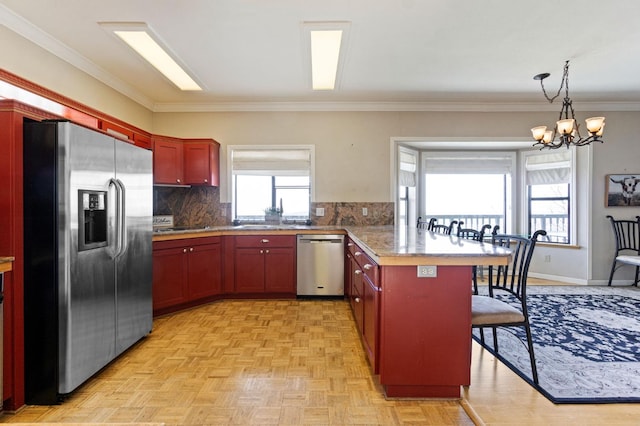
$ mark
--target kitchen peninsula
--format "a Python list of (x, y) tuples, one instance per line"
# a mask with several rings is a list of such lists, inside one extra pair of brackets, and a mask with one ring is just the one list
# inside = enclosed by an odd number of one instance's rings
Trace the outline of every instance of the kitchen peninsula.
[[(219, 238), (223, 253), (235, 244), (230, 241), (240, 236), (256, 235), (266, 241), (271, 236), (287, 237), (307, 233), (345, 233), (347, 237), (345, 272), (345, 294), (349, 300), (374, 374), (379, 374), (387, 397), (417, 397), (460, 398), (460, 385), (468, 385), (470, 381), (471, 331), (471, 291), (472, 265), (506, 264), (509, 259), (509, 251), (484, 244), (412, 228), (399, 228), (391, 226), (351, 227), (277, 226), (251, 226), (220, 227), (160, 232), (154, 234), (154, 250), (156, 243), (183, 240), (185, 248), (188, 240)], [(234, 298), (232, 285), (223, 282), (221, 298)], [(222, 253), (224, 267), (234, 269), (234, 254)], [(229, 277), (228, 271), (222, 277)]]

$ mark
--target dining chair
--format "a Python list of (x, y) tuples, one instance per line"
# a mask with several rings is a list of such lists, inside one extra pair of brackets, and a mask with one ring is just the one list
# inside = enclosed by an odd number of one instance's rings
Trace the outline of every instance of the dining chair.
[(615, 253), (607, 286), (611, 286), (614, 273), (618, 268), (624, 264), (635, 266), (635, 277), (633, 285), (638, 286), (640, 271), (640, 216), (636, 216), (636, 220), (616, 220), (611, 215), (605, 216), (609, 219), (613, 229), (616, 244)]
[[(460, 225), (458, 226), (457, 235), (460, 238), (481, 242), (484, 241), (484, 235), (487, 229), (491, 229), (491, 225), (485, 223), (480, 230), (478, 230), (471, 228), (462, 228)], [(477, 282), (478, 278), (478, 270), (482, 271), (481, 267), (474, 265), (472, 271), (472, 288), (473, 294), (478, 294), (478, 286)], [(462, 224), (465, 222), (459, 222)]]
[(417, 224), (417, 229), (422, 229), (431, 230), (432, 226), (436, 223), (437, 219), (434, 217), (430, 218), (429, 221), (422, 221), (422, 217), (418, 217)]
[(493, 349), (497, 355), (499, 351), (497, 333), (498, 328), (524, 327), (526, 335), (526, 345), (530, 358), (533, 382), (538, 385), (538, 375), (537, 371), (527, 303), (527, 279), (529, 267), (538, 237), (546, 235), (546, 231), (538, 230), (529, 238), (515, 235), (499, 234), (492, 237), (493, 246), (505, 247), (511, 249), (511, 260), (508, 265), (488, 266), (488, 295), (472, 295), (472, 328), (480, 328), (480, 337), (484, 345), (484, 328), (491, 328), (493, 333)]
[(448, 225), (434, 223), (431, 227), (431, 232), (447, 235), (451, 235), (452, 232), (455, 227), (458, 223), (459, 222), (454, 220)]

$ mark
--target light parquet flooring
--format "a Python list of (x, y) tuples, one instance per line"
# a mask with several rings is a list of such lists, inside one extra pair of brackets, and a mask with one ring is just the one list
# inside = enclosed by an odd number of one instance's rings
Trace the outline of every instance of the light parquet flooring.
[(29, 406), (14, 414), (3, 414), (0, 421), (24, 423), (163, 423), (167, 425), (344, 425), (359, 424), (382, 425), (473, 425), (459, 401), (409, 400), (386, 400), (376, 376), (372, 375), (358, 336), (348, 303), (340, 300), (304, 301), (220, 301), (219, 302), (156, 319), (152, 333), (79, 389), (60, 406)]

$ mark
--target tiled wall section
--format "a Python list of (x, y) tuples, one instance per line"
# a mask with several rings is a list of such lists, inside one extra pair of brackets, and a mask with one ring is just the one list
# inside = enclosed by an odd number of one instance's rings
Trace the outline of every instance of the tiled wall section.
[[(342, 202), (321, 202), (317, 203), (312, 203), (311, 214), (312, 223), (316, 225), (339, 225), (363, 226), (392, 225), (394, 222), (394, 204), (390, 203)], [(317, 208), (324, 208), (324, 216), (316, 216)], [(367, 214), (363, 215), (363, 209), (367, 209)]]
[[(213, 187), (194, 187), (188, 188), (155, 186), (154, 191), (154, 215), (174, 215), (174, 226), (197, 227), (230, 225), (232, 220), (230, 203), (220, 203), (219, 188)], [(394, 221), (394, 203), (336, 202), (311, 203), (311, 220), (314, 225), (370, 225), (391, 225)], [(324, 208), (324, 216), (315, 216), (316, 208)], [(367, 208), (367, 215), (363, 215), (363, 208)]]

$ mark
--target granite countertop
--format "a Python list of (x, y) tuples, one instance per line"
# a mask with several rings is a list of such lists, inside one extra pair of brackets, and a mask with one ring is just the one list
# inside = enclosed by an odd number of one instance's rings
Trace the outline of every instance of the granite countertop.
[(510, 257), (510, 250), (494, 246), (488, 243), (482, 243), (452, 236), (439, 234), (412, 227), (376, 226), (365, 226), (363, 227), (345, 227), (347, 233), (374, 260), (381, 265), (487, 265), (506, 264)]
[(481, 243), (451, 236), (437, 234), (412, 227), (376, 226), (337, 226), (275, 225), (257, 225), (226, 226), (191, 229), (174, 229), (154, 232), (153, 241), (159, 241), (227, 235), (259, 234), (272, 235), (294, 235), (302, 233), (309, 234), (348, 234), (378, 265), (487, 265), (506, 264), (510, 256), (509, 250), (495, 247), (487, 243)]
[(0, 256), (0, 273), (7, 272), (12, 270), (12, 262), (16, 259), (13, 257), (9, 257), (5, 256), (5, 257)]

